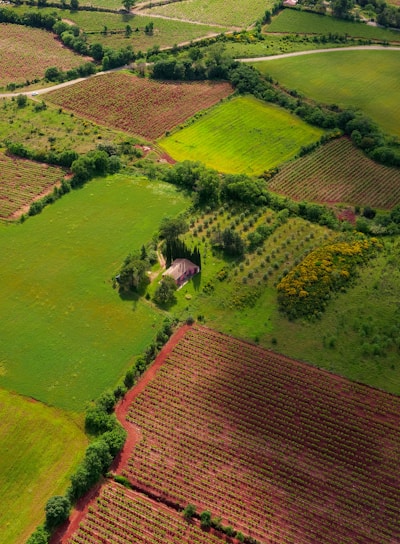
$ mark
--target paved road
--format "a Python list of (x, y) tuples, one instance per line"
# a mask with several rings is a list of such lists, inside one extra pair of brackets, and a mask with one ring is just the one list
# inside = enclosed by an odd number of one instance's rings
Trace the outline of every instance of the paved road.
[[(371, 45), (373, 46), (358, 46), (338, 48), (312, 50), (296, 52), (252, 58), (247, 58), (235, 59), (242, 62), (252, 62), (269, 61), (282, 58), (320, 53), (357, 50), (395, 50), (400, 52), (400, 47)], [(0, 94), (0, 98), (10, 98), (15, 97), (21, 94), (25, 95), (31, 98), (42, 95), (57, 89), (76, 84), (90, 77), (98, 77), (110, 72), (129, 68), (129, 66), (124, 66), (105, 72), (99, 72), (86, 78), (79, 78), (48, 87), (31, 91), (25, 91)]]

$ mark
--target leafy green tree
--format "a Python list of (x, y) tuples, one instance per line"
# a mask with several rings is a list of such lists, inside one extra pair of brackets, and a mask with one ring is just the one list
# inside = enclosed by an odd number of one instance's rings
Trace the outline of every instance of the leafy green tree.
[(46, 519), (46, 526), (51, 529), (59, 525), (68, 519), (69, 514), (71, 506), (71, 504), (68, 498), (64, 496), (52, 496), (47, 502), (45, 507)]
[(331, 3), (332, 10), (332, 14), (337, 17), (341, 18), (345, 18), (348, 17), (351, 10), (354, 6), (354, 0), (333, 0)]
[(52, 82), (57, 81), (60, 79), (62, 72), (56, 67), (49, 67), (45, 72), (45, 77), (47, 80)]
[(171, 304), (177, 300), (175, 294), (177, 287), (175, 280), (171, 276), (165, 275), (156, 290), (154, 297), (154, 301), (158, 304), (162, 306), (166, 306)]
[(134, 5), (135, 4), (135, 0), (123, 0), (122, 3), (122, 4), (127, 12), (129, 12)]
[(168, 217), (164, 217), (161, 222), (159, 230), (160, 237), (168, 241), (174, 240), (181, 234), (186, 233), (188, 229), (188, 225), (183, 217), (172, 218)]
[(27, 96), (23, 94), (19, 94), (16, 99), (17, 105), (20, 108), (25, 107), (27, 103)]
[(149, 282), (149, 279), (147, 275), (147, 270), (149, 265), (147, 259), (143, 260), (141, 259), (139, 254), (134, 254), (128, 256), (125, 260), (119, 275), (118, 280), (121, 289), (125, 291), (137, 291)]
[(44, 526), (39, 526), (29, 538), (26, 544), (47, 544), (50, 536), (49, 532), (46, 530)]
[(190, 504), (188, 504), (186, 508), (183, 511), (183, 517), (188, 521), (192, 519), (196, 513), (196, 508), (194, 505)]
[(70, 0), (70, 6), (71, 10), (75, 11), (78, 10), (79, 6), (79, 1), (77, 0)]
[(204, 529), (206, 529), (210, 528), (211, 524), (211, 514), (210, 512), (206, 510), (201, 513), (200, 516), (201, 527)]

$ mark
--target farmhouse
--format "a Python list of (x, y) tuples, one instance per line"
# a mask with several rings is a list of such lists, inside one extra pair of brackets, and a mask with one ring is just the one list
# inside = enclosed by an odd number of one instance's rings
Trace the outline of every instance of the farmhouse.
[(172, 277), (175, 281), (178, 286), (181, 286), (193, 276), (200, 272), (200, 268), (189, 260), (184, 258), (180, 258), (174, 260), (171, 265), (162, 275), (165, 276), (167, 275)]

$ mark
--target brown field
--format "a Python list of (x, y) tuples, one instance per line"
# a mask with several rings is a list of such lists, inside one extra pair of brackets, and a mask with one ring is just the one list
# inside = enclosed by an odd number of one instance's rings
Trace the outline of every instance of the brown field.
[(4, 154), (0, 153), (0, 170), (1, 174), (0, 185), (0, 218), (5, 219), (11, 219), (16, 217), (29, 209), (29, 205), (38, 197), (48, 193), (53, 187), (61, 182), (65, 175), (61, 168), (54, 167), (28, 160), (8, 156)]
[[(206, 509), (237, 530), (262, 542), (280, 544), (391, 544), (400, 540), (399, 510), (400, 490), (397, 462), (400, 451), (400, 398), (344, 379), (313, 367), (203, 327), (196, 326), (185, 330), (170, 351), (164, 350), (165, 363), (150, 368), (151, 382), (144, 377), (145, 387), (136, 386), (136, 399), (129, 405), (126, 426), (137, 442), (122, 472), (144, 497), (136, 498), (108, 483), (69, 543), (104, 542), (108, 544), (130, 542), (137, 544), (188, 541), (168, 530), (176, 523), (176, 510), (193, 503), (199, 513)], [(159, 508), (149, 503), (158, 498), (161, 510), (169, 514), (162, 523), (150, 521), (149, 535), (142, 519), (155, 520)], [(134, 515), (132, 501), (145, 501), (147, 514), (142, 514), (143, 504)]]
[(55, 66), (63, 70), (74, 68), (84, 63), (88, 59), (74, 53), (62, 45), (53, 34), (44, 30), (18, 25), (1, 23), (0, 28), (0, 87), (12, 83), (23, 83), (29, 80), (43, 78), (47, 68)]
[(230, 95), (233, 91), (231, 86), (227, 83), (181, 83), (159, 82), (130, 75), (126, 73), (118, 72), (98, 77), (93, 77), (81, 83), (52, 92), (47, 95), (48, 99), (54, 103), (74, 112), (99, 124), (104, 125), (152, 140), (157, 138), (194, 115), (200, 110), (208, 108)]

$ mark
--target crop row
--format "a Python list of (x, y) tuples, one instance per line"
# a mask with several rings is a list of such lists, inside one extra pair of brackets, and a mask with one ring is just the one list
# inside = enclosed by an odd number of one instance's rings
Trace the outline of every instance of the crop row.
[(338, 140), (334, 140), (321, 147), (314, 152), (284, 166), (272, 180), (269, 186), (271, 190), (287, 195), (296, 200), (306, 199), (321, 202), (344, 202), (356, 205), (369, 205), (385, 209), (389, 209), (400, 203), (400, 173), (398, 169), (380, 165), (367, 158), (361, 151), (356, 149), (348, 139), (343, 138)]
[(42, 78), (47, 68), (54, 65), (66, 70), (79, 66), (82, 62), (82, 57), (63, 47), (59, 41), (55, 40), (52, 34), (41, 29), (31, 28), (20, 25), (1, 23), (0, 28), (0, 40), (2, 53), (0, 57), (0, 86), (4, 86), (10, 83), (23, 83), (28, 79)]
[(49, 189), (61, 181), (64, 175), (61, 169), (45, 165), (22, 159), (11, 158), (6, 155), (0, 153), (1, 186), (0, 191), (0, 217), (7, 218), (24, 206), (30, 204), (36, 196)]
[(79, 84), (54, 91), (47, 96), (51, 101), (97, 123), (108, 126), (150, 139), (156, 139), (166, 132), (195, 114), (200, 110), (208, 108), (232, 93), (232, 87), (227, 83), (164, 83), (137, 77), (124, 73), (114, 73), (89, 79)]
[(100, 543), (109, 544), (130, 544), (134, 542), (138, 544), (182, 544), (186, 543), (195, 544), (220, 544), (220, 540), (213, 535), (202, 531), (198, 525), (186, 522), (181, 514), (171, 509), (167, 509), (144, 496), (133, 492), (111, 482), (107, 482), (102, 488), (100, 496), (92, 503), (86, 516), (73, 536), (69, 539), (68, 544), (96, 544)]
[(143, 438), (134, 450), (124, 473), (136, 484), (184, 505), (189, 502), (211, 510), (238, 529), (261, 540), (272, 538), (278, 525), (282, 542), (293, 540), (297, 542), (390, 542), (391, 538), (400, 536), (398, 517), (399, 487), (396, 466), (400, 445), (398, 430), (400, 422), (400, 402), (397, 398), (344, 380), (319, 370), (204, 328), (193, 327), (174, 349), (155, 378), (131, 406), (128, 419), (140, 427)]

